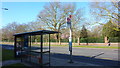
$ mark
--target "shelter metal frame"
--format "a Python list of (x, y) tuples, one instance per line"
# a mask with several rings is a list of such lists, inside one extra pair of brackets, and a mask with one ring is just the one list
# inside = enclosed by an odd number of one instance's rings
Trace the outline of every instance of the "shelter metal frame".
[[(39, 54), (40, 54), (40, 66), (44, 66), (44, 65), (49, 64), (50, 67), (50, 48), (51, 50), (50, 45), (50, 34), (60, 33), (56, 31), (42, 30), (38, 30), (40, 31), (26, 32), (22, 33), (18, 33), (14, 34), (15, 38), (14, 36), (14, 55), (17, 59), (19, 57), (21, 60), (22, 63), (23, 59), (22, 58), (24, 57), (23, 52), (25, 52), (22, 47), (29, 46), (29, 51), (26, 51), (28, 53), (29, 53), (30, 58), (29, 59), (30, 63), (31, 61), (31, 52), (35, 52), (30, 50), (32, 50), (31, 43), (31, 36), (40, 35), (40, 52), (36, 52)], [(49, 43), (48, 46), (49, 44), (48, 51), (43, 51), (43, 35), (45, 35), (48, 34), (49, 36)], [(43, 65), (43, 56), (44, 53), (48, 53), (49, 55), (48, 54), (49, 58), (48, 63), (44, 63)], [(22, 38), (23, 40), (19, 43), (21, 43), (20, 48), (18, 48), (18, 38)], [(18, 52), (19, 50), (20, 54)], [(24, 38), (27, 37), (26, 39)]]

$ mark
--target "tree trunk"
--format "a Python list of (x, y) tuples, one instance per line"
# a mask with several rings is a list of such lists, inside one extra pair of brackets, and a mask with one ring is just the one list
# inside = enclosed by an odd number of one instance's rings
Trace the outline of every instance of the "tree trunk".
[(86, 45), (88, 45), (88, 38), (86, 38)]
[(88, 42), (85, 44), (88, 45)]
[(108, 37), (105, 37), (104, 40), (105, 43), (108, 43)]
[(80, 37), (79, 36), (77, 41), (79, 46), (80, 44)]
[(54, 34), (56, 46), (58, 43), (58, 41), (57, 34)]
[(75, 45), (75, 36), (73, 40), (74, 42), (74, 47)]
[(61, 38), (59, 38), (59, 45), (61, 45)]
[(59, 45), (61, 45), (61, 34), (59, 33), (58, 37), (59, 41)]
[(37, 39), (35, 39), (35, 44), (37, 44)]

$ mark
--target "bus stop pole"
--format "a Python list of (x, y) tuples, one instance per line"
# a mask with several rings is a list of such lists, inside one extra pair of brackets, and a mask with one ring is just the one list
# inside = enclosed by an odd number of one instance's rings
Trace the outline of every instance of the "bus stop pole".
[(69, 47), (70, 55), (70, 59), (69, 63), (73, 63), (72, 56), (72, 32), (71, 19), (71, 14), (69, 19), (68, 17), (67, 23), (68, 21), (69, 23), (68, 22), (69, 26), (70, 33), (69, 42)]
[(70, 27), (70, 32), (69, 43), (69, 47), (70, 55), (70, 59), (69, 63), (73, 63), (72, 58), (72, 29)]

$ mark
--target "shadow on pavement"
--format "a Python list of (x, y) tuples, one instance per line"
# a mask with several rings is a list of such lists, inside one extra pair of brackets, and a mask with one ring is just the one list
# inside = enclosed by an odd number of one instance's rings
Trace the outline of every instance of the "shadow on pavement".
[[(74, 61), (81, 62), (94, 64), (102, 66), (120, 66), (120, 61), (109, 60), (105, 59), (100, 59), (91, 57), (81, 56), (73, 55), (72, 57), (74, 63)], [(66, 54), (54, 53), (52, 53), (51, 56), (54, 57), (58, 58), (65, 59), (69, 60), (70, 59), (70, 55)]]

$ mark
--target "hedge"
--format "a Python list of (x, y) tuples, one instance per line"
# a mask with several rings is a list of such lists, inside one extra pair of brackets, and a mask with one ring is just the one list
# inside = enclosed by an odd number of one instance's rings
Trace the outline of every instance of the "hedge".
[[(87, 38), (80, 38), (80, 43), (87, 43), (85, 42), (92, 43), (104, 43), (104, 37), (98, 37), (100, 38), (94, 37), (89, 37)], [(120, 42), (120, 38), (116, 37), (111, 37), (109, 38), (110, 42), (114, 43), (119, 42)], [(69, 42), (69, 40), (67, 39), (61, 39), (61, 42)], [(51, 37), (50, 41), (53, 42), (55, 42), (59, 40), (53, 39)], [(77, 43), (77, 37), (76, 39), (72, 39), (73, 42)], [(8, 42), (8, 41), (8, 40), (3, 40), (1, 41), (7, 42)], [(34, 38), (33, 40), (32, 38), (32, 42), (35, 42)], [(40, 42), (39, 38), (37, 41), (38, 42)], [(13, 42), (15, 41), (10, 40), (12, 41), (9, 41), (9, 42)], [(45, 42), (46, 40), (47, 39), (42, 40)]]
[(85, 42), (92, 43), (104, 43), (104, 38), (99, 38), (93, 37), (89, 37), (87, 38), (81, 38), (80, 41), (82, 43), (87, 43)]

